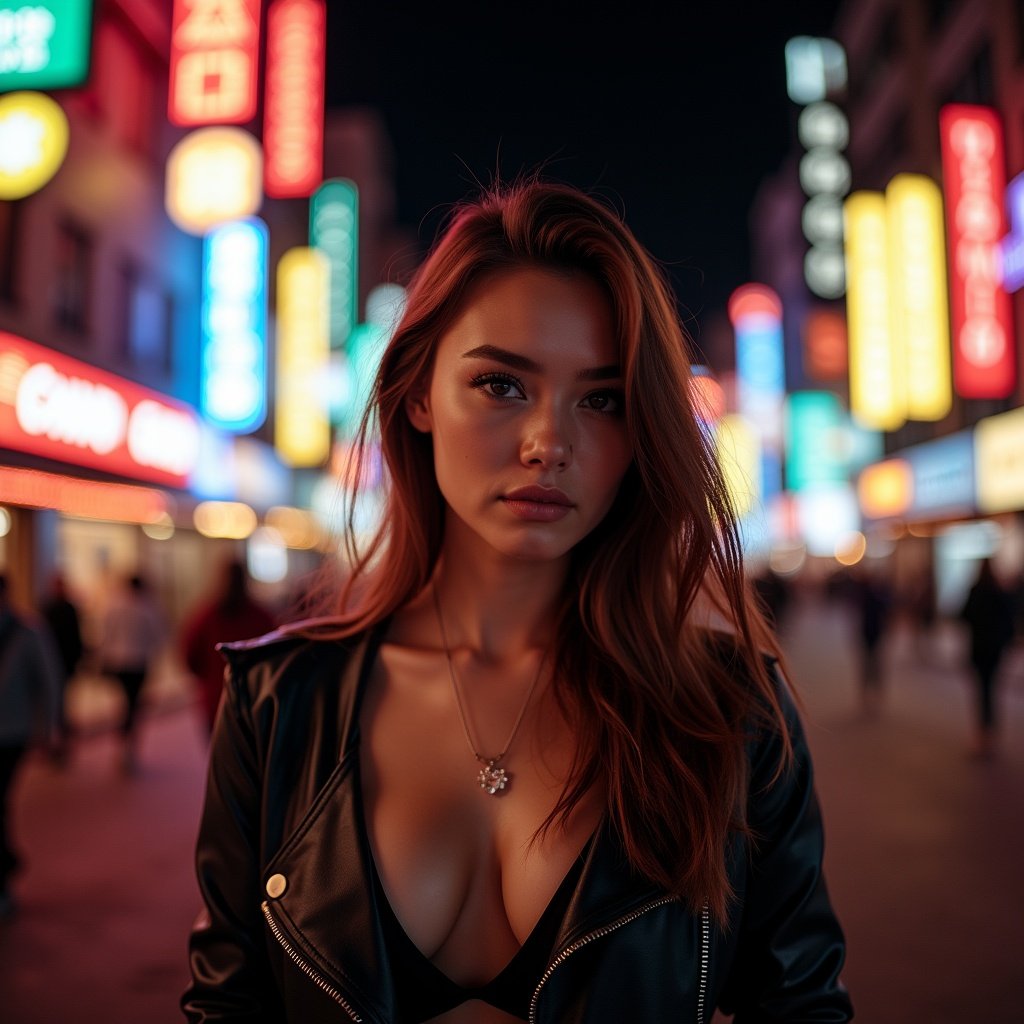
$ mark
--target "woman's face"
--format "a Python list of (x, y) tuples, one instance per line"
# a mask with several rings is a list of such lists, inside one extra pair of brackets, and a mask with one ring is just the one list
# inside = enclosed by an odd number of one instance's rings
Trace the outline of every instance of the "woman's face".
[(564, 556), (605, 517), (632, 458), (624, 412), (623, 384), (610, 304), (600, 287), (585, 274), (562, 274), (532, 267), (498, 272), (477, 283), (457, 318), (439, 340), (428, 390), (406, 403), (413, 426), (432, 435), (436, 480), (448, 506), (447, 541), (469, 532), (506, 557), (528, 560), (551, 560)]

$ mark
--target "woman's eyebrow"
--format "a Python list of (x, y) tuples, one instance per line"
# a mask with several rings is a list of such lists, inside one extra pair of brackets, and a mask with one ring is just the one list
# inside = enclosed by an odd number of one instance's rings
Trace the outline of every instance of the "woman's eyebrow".
[[(489, 344), (476, 347), (463, 353), (462, 358), (485, 358), (494, 360), (515, 369), (532, 373), (542, 373), (544, 368), (541, 364), (528, 357)], [(576, 379), (582, 381), (596, 381), (614, 379), (621, 376), (621, 369), (616, 363), (603, 366), (584, 369), (577, 373)]]

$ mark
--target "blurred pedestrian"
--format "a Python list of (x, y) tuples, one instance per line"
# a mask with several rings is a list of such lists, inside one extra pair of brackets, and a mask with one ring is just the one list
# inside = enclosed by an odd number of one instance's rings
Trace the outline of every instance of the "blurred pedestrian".
[(49, 626), (63, 670), (58, 708), (57, 737), (53, 750), (54, 761), (63, 764), (68, 756), (69, 734), (65, 705), (66, 687), (76, 671), (83, 653), (83, 644), (78, 611), (68, 594), (64, 577), (58, 573), (53, 579), (50, 594), (42, 609), (43, 616)]
[(9, 797), (16, 774), (26, 751), (32, 742), (52, 742), (57, 720), (57, 705), (60, 689), (60, 670), (56, 653), (47, 632), (14, 612), (9, 603), (6, 577), (0, 574), (0, 918), (9, 917), (15, 908), (9, 880), (22, 864), (12, 846), (9, 822)]
[(1002, 658), (1013, 637), (1014, 631), (1014, 596), (997, 578), (990, 559), (985, 559), (980, 566), (977, 580), (971, 588), (959, 616), (969, 630), (969, 657), (976, 689), (976, 725), (972, 751), (977, 756), (986, 758), (992, 755), (997, 731), (996, 695), (995, 691), (997, 675)]
[(198, 682), (205, 722), (212, 731), (223, 688), (224, 660), (215, 648), (218, 643), (249, 639), (271, 631), (275, 625), (272, 614), (249, 595), (247, 574), (242, 562), (233, 560), (225, 564), (215, 597), (200, 607), (187, 622), (182, 632), (181, 647), (183, 660)]
[(887, 632), (893, 603), (893, 593), (881, 570), (869, 570), (863, 567), (853, 577), (853, 593), (860, 650), (860, 670), (859, 675), (863, 710), (868, 715), (874, 715), (880, 710), (884, 691), (884, 673), (882, 661), (882, 644)]
[(154, 658), (163, 645), (166, 631), (163, 618), (143, 578), (135, 574), (112, 594), (103, 619), (99, 655), (102, 672), (118, 681), (124, 695), (125, 703), (120, 729), (122, 740), (122, 769), (127, 775), (137, 771), (137, 712), (141, 692)]

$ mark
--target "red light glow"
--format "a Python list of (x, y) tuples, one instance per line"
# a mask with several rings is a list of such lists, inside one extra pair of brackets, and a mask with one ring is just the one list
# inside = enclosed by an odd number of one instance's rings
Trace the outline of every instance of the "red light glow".
[(748, 284), (735, 289), (728, 302), (728, 315), (734, 327), (739, 325), (741, 321), (753, 318), (762, 318), (780, 321), (782, 317), (782, 304), (780, 298), (772, 289), (760, 284)]
[(175, 0), (172, 23), (168, 115), (172, 123), (183, 126), (246, 123), (254, 118), (256, 111), (259, 53), (260, 0)]
[(0, 445), (10, 449), (133, 478), (178, 487), (185, 486), (198, 461), (200, 436), (198, 416), (188, 406), (111, 374), (11, 334), (0, 332)]
[(264, 107), (264, 183), (266, 196), (279, 198), (307, 197), (320, 185), (323, 174), (323, 134), (326, 13), (324, 0), (275, 0), (268, 10), (266, 68), (266, 91)]
[(949, 105), (940, 110), (940, 128), (949, 256), (949, 280), (955, 390), (964, 398), (1003, 398), (1012, 394), (1016, 378), (1010, 297), (1002, 288), (1000, 239), (1008, 233), (1003, 203), (1006, 184), (1002, 126), (996, 111), (981, 106)]
[(89, 481), (32, 470), (0, 466), (0, 501), (8, 504), (50, 509), (78, 517), (129, 523), (154, 523), (168, 514), (167, 497), (159, 490), (129, 485)]

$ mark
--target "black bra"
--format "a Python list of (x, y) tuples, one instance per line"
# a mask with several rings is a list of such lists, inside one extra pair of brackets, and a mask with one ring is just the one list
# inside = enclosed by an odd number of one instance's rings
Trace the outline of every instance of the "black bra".
[(465, 987), (454, 982), (427, 958), (411, 940), (397, 918), (387, 898), (371, 857), (372, 881), (377, 895), (381, 923), (395, 981), (397, 1021), (401, 1024), (420, 1024), (471, 999), (478, 999), (524, 1020), (528, 1018), (531, 998), (548, 964), (559, 929), (583, 868), (586, 847), (566, 875), (532, 931), (520, 949), (498, 975), (484, 985), (477, 987)]

